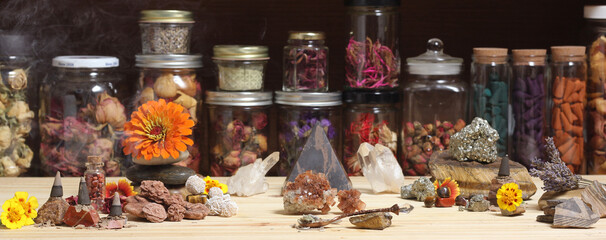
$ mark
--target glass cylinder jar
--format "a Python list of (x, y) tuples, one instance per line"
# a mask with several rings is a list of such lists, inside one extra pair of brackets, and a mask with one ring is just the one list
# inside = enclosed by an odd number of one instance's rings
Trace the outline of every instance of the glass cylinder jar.
[(514, 128), (512, 136), (512, 144), (511, 153), (512, 160), (520, 163), (529, 168), (531, 167), (531, 163), (534, 158), (543, 158), (545, 128), (547, 127), (546, 106), (546, 79), (545, 75), (546, 69), (546, 50), (542, 49), (517, 49), (513, 51), (513, 80), (511, 94), (512, 115), (514, 123)]
[(0, 177), (15, 177), (27, 172), (30, 168), (34, 154), (31, 143), (30, 132), (32, 131), (34, 115), (32, 107), (32, 98), (35, 93), (36, 85), (31, 77), (33, 70), (33, 62), (31, 56), (31, 44), (32, 40), (27, 36), (18, 34), (0, 33), (0, 109), (2, 109), (0, 116)]
[(586, 95), (587, 106), (586, 110), (587, 120), (586, 130), (587, 138), (587, 143), (585, 156), (588, 164), (588, 173), (593, 174), (606, 174), (606, 95), (606, 51), (604, 46), (606, 46), (606, 6), (585, 6), (584, 13), (589, 28), (587, 42), (589, 49), (589, 67)]
[(398, 25), (399, 21), (399, 13), (398, 9), (400, 5), (400, 0), (386, 0), (382, 1), (366, 0), (346, 0), (345, 3), (350, 20), (349, 35), (348, 43), (346, 48), (345, 59), (346, 89), (350, 88), (355, 89), (382, 89), (395, 88), (399, 86), (400, 64), (400, 59), (398, 45), (399, 29)]
[(139, 25), (141, 30), (142, 50), (142, 54), (188, 54), (190, 49), (191, 30), (193, 26), (194, 22), (191, 12), (178, 10), (142, 10)]
[(84, 172), (84, 176), (88, 191), (91, 202), (95, 205), (96, 210), (100, 211), (104, 207), (105, 195), (105, 173), (103, 169), (104, 164), (102, 159), (98, 156), (88, 156), (86, 166), (86, 171)]
[(584, 174), (586, 170), (586, 163), (584, 155), (584, 117), (585, 113), (587, 66), (586, 64), (585, 47), (579, 46), (556, 46), (551, 48), (552, 53), (551, 76), (551, 124), (552, 134), (555, 146), (559, 150), (562, 161), (576, 174)]
[(499, 134), (499, 139), (497, 142), (497, 149), (499, 157), (508, 154), (509, 132), (509, 108), (510, 104), (509, 89), (511, 74), (511, 68), (507, 61), (508, 56), (506, 48), (474, 48), (473, 62), (471, 66), (472, 85), (471, 114), (471, 119), (477, 117), (485, 119)]
[(397, 156), (397, 136), (399, 124), (398, 120), (399, 116), (397, 107), (400, 97), (399, 91), (345, 91), (343, 94), (343, 100), (346, 104), (343, 113), (343, 118), (344, 125), (343, 129), (344, 137), (343, 152), (344, 156), (343, 160), (343, 164), (346, 170), (349, 175), (362, 175), (361, 166), (357, 158), (357, 152), (359, 147), (362, 143), (367, 142), (373, 145), (377, 144), (381, 144), (387, 147)]
[(47, 176), (53, 176), (58, 170), (65, 176), (82, 176), (85, 169), (85, 164), (89, 155), (100, 156), (104, 163), (104, 169), (108, 176), (119, 176), (126, 166), (122, 166), (124, 157), (120, 140), (123, 133), (123, 127), (127, 119), (124, 107), (118, 98), (114, 97), (118, 94), (115, 87), (119, 80), (114, 70), (118, 65), (118, 59), (114, 57), (94, 56), (61, 56), (53, 58), (53, 64), (57, 72), (49, 83), (41, 87), (40, 123), (41, 135), (40, 156), (43, 170)]
[(426, 52), (418, 56), (407, 59), (407, 74), (404, 86), (404, 97), (402, 127), (401, 131), (402, 147), (401, 165), (406, 175), (429, 175), (428, 162), (433, 152), (444, 150), (448, 147), (452, 135), (462, 129), (465, 125), (467, 114), (468, 85), (462, 79), (461, 75), (463, 59), (449, 56), (443, 53), (444, 46), (441, 40), (435, 38), (428, 41)]
[(194, 135), (194, 145), (187, 148), (189, 155), (186, 159), (175, 164), (188, 167), (199, 172), (200, 154), (198, 147), (200, 134), (198, 134), (200, 130), (198, 122), (199, 115), (202, 104), (202, 89), (200, 84), (196, 77), (196, 73), (197, 69), (202, 67), (201, 55), (136, 55), (136, 66), (140, 68), (140, 75), (137, 94), (134, 105), (138, 107), (149, 101), (156, 101), (163, 98), (166, 102), (171, 102), (179, 104), (184, 107), (196, 124), (193, 129)]
[(264, 159), (268, 154), (268, 140), (270, 128), (270, 122), (269, 113), (272, 103), (272, 92), (223, 92), (207, 91), (207, 96), (206, 100), (208, 111), (209, 120), (208, 133), (208, 139), (210, 148), (209, 155), (211, 174), (214, 176), (231, 176), (241, 167), (245, 166), (252, 163), (258, 158)]
[(218, 68), (218, 79), (217, 90), (222, 91), (263, 91), (265, 68), (269, 59), (268, 52), (268, 48), (264, 46), (226, 45), (217, 45), (213, 47), (214, 54), (213, 59)]
[(289, 173), (299, 156), (313, 128), (318, 124), (323, 128), (338, 159), (341, 159), (341, 140), (340, 136), (341, 122), (341, 109), (342, 101), (340, 92), (315, 93), (311, 92), (288, 92), (276, 91), (276, 101), (279, 105), (278, 127), (280, 159), (279, 163), (277, 164), (278, 174), (283, 176)]
[(283, 91), (299, 91), (328, 92), (328, 49), (324, 44), (325, 36), (323, 32), (291, 32), (289, 36), (288, 45), (284, 47), (283, 64), (284, 74)]

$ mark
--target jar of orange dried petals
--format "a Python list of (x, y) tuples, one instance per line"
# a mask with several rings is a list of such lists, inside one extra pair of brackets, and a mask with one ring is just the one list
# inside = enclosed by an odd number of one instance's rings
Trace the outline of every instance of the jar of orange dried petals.
[(583, 137), (584, 126), (587, 68), (585, 52), (586, 47), (580, 46), (555, 46), (550, 48), (552, 52), (551, 75), (551, 97), (551, 127), (555, 145), (559, 151), (562, 161), (565, 162), (569, 169), (577, 174), (582, 174), (586, 173), (586, 163), (584, 155), (584, 135)]

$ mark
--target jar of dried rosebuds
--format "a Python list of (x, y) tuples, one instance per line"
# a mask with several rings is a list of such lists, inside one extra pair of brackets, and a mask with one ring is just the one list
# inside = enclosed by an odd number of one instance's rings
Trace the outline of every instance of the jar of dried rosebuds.
[(343, 100), (346, 104), (343, 112), (344, 118), (343, 137), (344, 141), (343, 148), (343, 164), (346, 170), (349, 175), (362, 175), (360, 163), (357, 158), (357, 152), (359, 147), (362, 143), (367, 142), (373, 145), (378, 144), (382, 144), (391, 150), (395, 157), (397, 153), (398, 144), (397, 143), (399, 123), (399, 116), (398, 105), (400, 97), (400, 92), (392, 90), (390, 91), (347, 91), (343, 92)]
[(288, 45), (284, 47), (283, 64), (284, 74), (283, 91), (297, 91), (324, 92), (328, 92), (328, 48), (324, 44), (325, 36), (323, 32), (290, 32), (289, 36)]
[(426, 46), (426, 52), (418, 56), (407, 59), (407, 73), (404, 86), (403, 125), (401, 130), (402, 150), (401, 164), (406, 175), (428, 175), (428, 161), (433, 153), (448, 148), (451, 136), (465, 125), (467, 110), (468, 86), (462, 78), (462, 71), (463, 59), (450, 56), (443, 52), (444, 44), (440, 39), (435, 38), (428, 40)]
[(346, 48), (345, 59), (346, 88), (359, 89), (384, 89), (395, 88), (399, 86), (400, 68), (400, 59), (398, 45), (398, 35), (399, 12), (400, 0), (346, 0), (345, 3), (350, 20), (348, 43)]
[(264, 86), (264, 75), (266, 65), (269, 59), (268, 52), (268, 48), (265, 46), (228, 45), (227, 45), (217, 45), (213, 47), (214, 54), (213, 59), (218, 68), (218, 79), (217, 90), (222, 91), (262, 91)]
[(142, 54), (188, 54), (190, 49), (191, 30), (194, 23), (192, 13), (188, 11), (174, 10), (142, 10), (139, 25), (141, 30), (142, 50)]
[(554, 143), (560, 153), (561, 159), (575, 174), (586, 174), (586, 163), (584, 153), (584, 134), (587, 75), (587, 68), (585, 50), (585, 46), (555, 46), (551, 47), (552, 57), (552, 62), (550, 66), (551, 77), (550, 82), (551, 126)]
[(282, 175), (288, 174), (298, 158), (313, 128), (318, 124), (323, 128), (338, 158), (341, 159), (341, 139), (340, 135), (341, 123), (341, 104), (342, 106), (341, 92), (328, 92), (324, 93), (310, 92), (290, 92), (276, 91), (276, 101), (279, 105), (278, 127), (280, 159), (277, 165), (277, 174)]
[(259, 158), (265, 158), (268, 154), (268, 141), (270, 125), (269, 113), (273, 96), (271, 92), (229, 92), (207, 91), (206, 101), (208, 110), (208, 141), (210, 148), (209, 155), (210, 167), (210, 171), (213, 176), (231, 176), (241, 167), (245, 166), (252, 163)]
[(94, 56), (60, 56), (54, 58), (52, 63), (56, 70), (54, 76), (48, 83), (41, 86), (40, 105), (40, 125), (41, 135), (40, 156), (42, 168), (46, 175), (51, 176), (59, 171), (66, 176), (82, 176), (86, 168), (85, 164), (89, 155), (99, 156), (104, 163), (104, 170), (108, 176), (120, 176), (126, 166), (120, 165), (124, 162), (124, 156), (120, 150), (123, 127), (127, 119), (124, 106), (116, 96), (119, 92), (114, 88), (120, 79), (116, 72), (119, 62), (116, 57)]
[(0, 120), (0, 142), (0, 177), (14, 177), (26, 172), (30, 169), (32, 160), (34, 157), (35, 144), (32, 144), (33, 138), (36, 134), (31, 132), (36, 123), (33, 122), (34, 116), (34, 112), (32, 108), (36, 94), (36, 82), (32, 80), (34, 64), (31, 47), (32, 39), (26, 35), (7, 33), (0, 33), (0, 110)]
[(198, 148), (202, 129), (198, 123), (199, 116), (202, 104), (202, 91), (201, 86), (196, 77), (196, 70), (202, 67), (202, 59), (201, 55), (174, 55), (136, 55), (136, 66), (140, 68), (140, 76), (138, 85), (138, 89), (134, 104), (136, 108), (149, 101), (156, 101), (163, 98), (166, 102), (173, 102), (182, 105), (190, 115), (196, 124), (193, 129), (194, 133), (194, 146), (188, 146), (189, 155), (187, 159), (179, 162), (178, 165), (186, 166), (196, 171), (199, 171), (200, 156), (200, 152)]

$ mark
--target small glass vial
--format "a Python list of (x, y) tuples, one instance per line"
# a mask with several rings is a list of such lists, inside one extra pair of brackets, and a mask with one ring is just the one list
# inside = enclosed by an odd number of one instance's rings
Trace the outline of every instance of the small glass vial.
[(507, 61), (508, 57), (506, 48), (473, 48), (473, 62), (471, 66), (472, 85), (471, 110), (471, 120), (476, 117), (485, 119), (499, 134), (499, 139), (497, 143), (498, 156), (504, 156), (508, 153), (509, 133), (509, 111), (510, 103), (509, 90), (511, 74), (511, 68)]
[(397, 107), (400, 97), (399, 91), (345, 91), (343, 94), (343, 100), (346, 104), (343, 113), (343, 120), (344, 124), (343, 131), (344, 136), (343, 153), (343, 165), (349, 175), (362, 175), (361, 166), (357, 158), (357, 152), (359, 147), (362, 143), (367, 142), (373, 145), (378, 144), (384, 145), (391, 150), (395, 157), (397, 153), (398, 146), (397, 142), (399, 125), (399, 112)]
[(258, 158), (265, 158), (268, 154), (268, 141), (270, 126), (269, 112), (272, 104), (272, 98), (273, 96), (271, 92), (228, 92), (208, 91), (206, 100), (208, 111), (208, 131), (210, 151), (209, 158), (211, 175), (216, 176), (231, 176), (241, 167), (245, 166), (252, 163)]
[(193, 26), (194, 22), (191, 12), (178, 10), (142, 10), (139, 25), (141, 30), (142, 50), (142, 54), (188, 54), (190, 49), (191, 30)]
[(546, 70), (546, 49), (517, 49), (512, 51), (513, 55), (513, 80), (511, 92), (512, 115), (514, 123), (514, 127), (512, 138), (511, 158), (529, 168), (531, 167), (531, 161), (535, 158), (543, 158), (544, 141), (545, 131), (547, 126), (546, 107), (546, 78), (545, 74)]
[(283, 91), (299, 91), (324, 92), (328, 92), (328, 48), (324, 45), (325, 35), (323, 32), (290, 32), (289, 36), (288, 45), (284, 47), (283, 65), (284, 71)]
[(587, 105), (586, 110), (587, 121), (585, 126), (587, 143), (585, 157), (587, 158), (588, 174), (606, 174), (606, 132), (604, 126), (606, 123), (606, 93), (606, 51), (604, 47), (606, 44), (606, 5), (598, 5), (596, 6), (585, 6), (584, 12), (588, 27), (587, 35), (587, 41), (589, 56), (589, 67), (586, 96)]
[(345, 53), (345, 67), (346, 89), (384, 89), (395, 88), (399, 86), (400, 68), (400, 59), (398, 45), (398, 34), (399, 12), (400, 0), (386, 0), (382, 1), (368, 0), (346, 0), (345, 3), (350, 20), (350, 24), (348, 40)]
[(342, 97), (340, 92), (328, 92), (324, 93), (306, 92), (290, 92), (276, 91), (276, 101), (279, 105), (278, 128), (280, 159), (277, 165), (278, 170), (277, 174), (283, 176), (289, 174), (292, 167), (298, 158), (313, 128), (318, 124), (323, 128), (338, 158), (341, 159), (341, 140), (340, 136), (341, 122), (341, 113)]
[(222, 91), (262, 91), (264, 86), (264, 75), (266, 65), (269, 59), (268, 52), (268, 48), (264, 46), (226, 45), (217, 45), (213, 47), (214, 54), (213, 59), (218, 68), (218, 79), (217, 90)]
[(581, 46), (555, 46), (551, 47), (552, 57), (552, 61), (550, 69), (551, 73), (551, 103), (551, 124), (552, 134), (555, 146), (559, 150), (561, 159), (574, 174), (586, 174), (586, 163), (584, 155), (584, 117), (585, 113), (587, 68), (586, 62), (585, 47)]
[(94, 56), (60, 56), (54, 58), (52, 63), (56, 70), (47, 84), (41, 85), (40, 96), (40, 132), (41, 136), (40, 153), (42, 169), (48, 177), (59, 171), (66, 176), (83, 176), (87, 156), (92, 155), (100, 156), (105, 162), (104, 169), (108, 176), (120, 176), (126, 166), (122, 152), (121, 140), (124, 126), (127, 120), (126, 109), (118, 97), (118, 91), (116, 87), (120, 79), (116, 72), (119, 62), (116, 57)]
[(406, 175), (415, 175), (419, 176), (428, 175), (428, 162), (434, 152), (444, 150), (449, 146), (450, 138), (453, 134), (461, 130), (465, 125), (467, 114), (468, 84), (461, 78), (463, 59), (450, 56), (443, 52), (444, 44), (439, 38), (428, 39), (426, 52), (418, 56), (407, 59), (407, 73), (405, 82), (403, 86), (404, 92), (403, 116), (401, 129), (402, 151), (401, 164)]
[(86, 170), (84, 174), (85, 181), (88, 189), (89, 195), (91, 202), (95, 206), (97, 211), (99, 211), (103, 208), (104, 204), (105, 196), (105, 172), (103, 169), (104, 164), (102, 158), (99, 156), (88, 156), (86, 166)]

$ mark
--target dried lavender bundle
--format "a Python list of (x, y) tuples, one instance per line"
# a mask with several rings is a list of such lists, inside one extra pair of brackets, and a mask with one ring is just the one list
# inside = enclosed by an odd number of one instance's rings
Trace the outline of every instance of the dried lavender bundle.
[(555, 145), (552, 137), (546, 138), (545, 154), (548, 159), (544, 161), (536, 157), (532, 160), (531, 166), (533, 167), (529, 172), (531, 176), (538, 177), (544, 182), (544, 186), (542, 189), (546, 191), (552, 191), (559, 192), (571, 190), (578, 188), (581, 177), (574, 174), (572, 172), (560, 158), (560, 154)]

